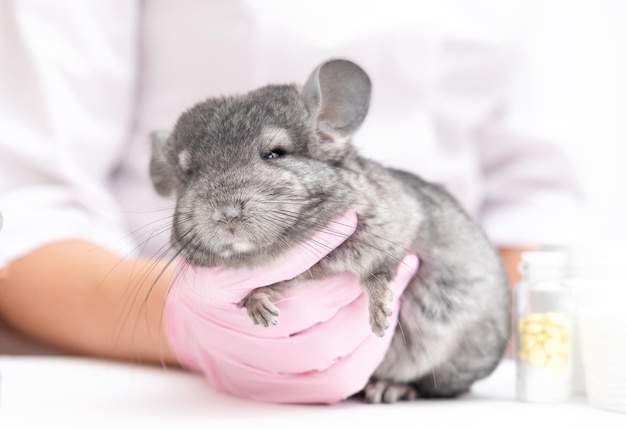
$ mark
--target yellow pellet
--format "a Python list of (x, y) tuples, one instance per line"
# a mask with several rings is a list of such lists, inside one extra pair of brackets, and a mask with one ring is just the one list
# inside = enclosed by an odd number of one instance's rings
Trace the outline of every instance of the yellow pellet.
[(535, 313), (527, 315), (519, 319), (517, 323), (518, 328), (519, 344), (518, 355), (519, 359), (533, 366), (540, 367), (548, 366), (556, 368), (562, 368), (567, 361), (569, 355), (570, 347), (569, 338), (571, 327), (569, 319), (564, 315), (553, 312), (543, 313)]
[(543, 325), (539, 323), (527, 323), (525, 327), (525, 332), (530, 334), (539, 333), (543, 331)]
[(545, 334), (549, 337), (560, 337), (564, 334), (563, 330), (557, 327), (549, 325), (545, 327)]
[(543, 343), (543, 349), (546, 354), (550, 356), (553, 355), (559, 354), (561, 351), (562, 341), (558, 340), (559, 339), (550, 338)]

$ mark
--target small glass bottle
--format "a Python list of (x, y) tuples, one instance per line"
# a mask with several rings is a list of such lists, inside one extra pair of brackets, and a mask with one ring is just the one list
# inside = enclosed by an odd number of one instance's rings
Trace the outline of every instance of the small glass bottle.
[(574, 326), (574, 300), (563, 280), (566, 261), (566, 253), (554, 251), (524, 252), (518, 267), (523, 279), (515, 288), (515, 351), (516, 373), (516, 395), (518, 400), (529, 402), (553, 402), (564, 401), (572, 397), (573, 361), (572, 333)]

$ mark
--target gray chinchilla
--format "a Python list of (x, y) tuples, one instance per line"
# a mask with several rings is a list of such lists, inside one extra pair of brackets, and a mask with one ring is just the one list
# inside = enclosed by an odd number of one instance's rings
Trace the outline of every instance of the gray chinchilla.
[(250, 267), (264, 265), (350, 209), (357, 211), (359, 223), (355, 234), (305, 274), (295, 280), (253, 290), (242, 302), (255, 323), (275, 324), (278, 311), (271, 301), (284, 288), (304, 277), (315, 278), (342, 271), (356, 272), (369, 296), (370, 323), (375, 334), (384, 335), (392, 302), (389, 284), (407, 250), (417, 253), (421, 266), (402, 296), (398, 327), (387, 354), (363, 392), (367, 401), (388, 402), (417, 397), (452, 397), (468, 390), (473, 382), (492, 373), (505, 349), (509, 332), (509, 293), (500, 259), (482, 231), (444, 189), (407, 172), (391, 169), (359, 156), (350, 139), (364, 121), (369, 107), (371, 88), (369, 76), (356, 63), (335, 58), (318, 66), (304, 85), (270, 85), (240, 96), (207, 99), (183, 113), (171, 133), (153, 133), (150, 171), (155, 188), (163, 196), (177, 196), (171, 243), (193, 264), (208, 266)]

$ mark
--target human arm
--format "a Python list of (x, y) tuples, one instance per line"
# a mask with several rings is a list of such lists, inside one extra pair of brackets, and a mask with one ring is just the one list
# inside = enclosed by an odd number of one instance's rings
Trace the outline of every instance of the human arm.
[(202, 269), (179, 261), (176, 274), (165, 262), (131, 259), (123, 259), (89, 243), (77, 241), (60, 242), (43, 247), (9, 265), (7, 278), (0, 282), (0, 312), (10, 324), (28, 334), (60, 347), (66, 351), (93, 356), (182, 366), (201, 372), (217, 389), (248, 398), (268, 401), (306, 403), (337, 402), (360, 390), (385, 354), (396, 322), (400, 296), (417, 268), (417, 258), (409, 253), (399, 265), (398, 274), (391, 284), (394, 295), (394, 312), (390, 319), (390, 328), (383, 339), (373, 335), (369, 325), (367, 297), (354, 274), (340, 274), (286, 291), (281, 299), (281, 324), (267, 328), (252, 325), (246, 311), (236, 305), (250, 289), (293, 278), (307, 269), (350, 236), (356, 227), (356, 215), (348, 214), (316, 234), (308, 242), (297, 247), (271, 266), (250, 270), (231, 270), (219, 267)]
[[(296, 247), (272, 265), (248, 271), (229, 270), (224, 268), (189, 269), (187, 264), (173, 259), (123, 258), (92, 243), (77, 240), (58, 242), (44, 246), (9, 264), (6, 278), (0, 281), (0, 314), (13, 327), (29, 335), (70, 353), (92, 356), (173, 365), (178, 364), (177, 357), (170, 347), (170, 341), (174, 341), (178, 353), (206, 345), (195, 338), (169, 333), (172, 337), (167, 337), (166, 328), (185, 326), (188, 321), (194, 321), (198, 315), (205, 319), (218, 314), (212, 307), (223, 302), (236, 303), (245, 295), (244, 291), (293, 278), (309, 268), (353, 233), (356, 226), (356, 216), (352, 212), (333, 222), (333, 227), (320, 231), (307, 242)], [(315, 309), (309, 305), (310, 295), (296, 296), (295, 301), (299, 316), (303, 311)], [(194, 294), (207, 294), (211, 300), (194, 311)], [(241, 320), (246, 327), (252, 325), (244, 311), (233, 304), (234, 311), (243, 311)], [(192, 296), (192, 303), (181, 302), (176, 299), (181, 295)], [(174, 297), (166, 301), (172, 280)], [(183, 271), (174, 277), (174, 268), (177, 264)], [(322, 282), (321, 288), (332, 288)], [(358, 288), (358, 282), (348, 282)], [(316, 318), (320, 315), (315, 311), (312, 316)], [(236, 297), (228, 302), (233, 293)], [(295, 325), (287, 325), (291, 330)]]
[(506, 248), (499, 248), (498, 252), (503, 264), (507, 276), (508, 284), (511, 290), (521, 281), (521, 275), (518, 269), (518, 265), (521, 259), (522, 253), (528, 251), (535, 251), (539, 249), (539, 246), (528, 245), (524, 247)]
[(77, 240), (66, 240), (45, 245), (12, 262), (7, 269), (6, 278), (0, 280), (0, 317), (12, 328), (65, 353), (107, 358), (173, 365), (178, 364), (165, 338), (161, 319), (163, 306), (172, 275), (173, 267), (167, 265), (167, 261), (150, 260), (145, 258), (123, 258), (94, 243)]

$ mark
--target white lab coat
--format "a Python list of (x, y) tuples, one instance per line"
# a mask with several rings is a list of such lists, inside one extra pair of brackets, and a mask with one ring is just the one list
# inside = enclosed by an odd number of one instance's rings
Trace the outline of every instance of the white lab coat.
[(488, 8), (474, 2), (254, 1), (146, 0), (56, 1), (10, 0), (0, 3), (0, 212), (4, 213), (4, 229), (0, 234), (0, 253), (9, 261), (49, 242), (81, 237), (121, 253), (137, 251), (158, 256), (167, 242), (172, 203), (157, 196), (148, 180), (149, 131), (171, 128), (180, 112), (206, 97), (243, 92), (268, 83), (303, 82), (317, 64), (333, 56), (356, 60), (370, 75), (374, 84), (371, 111), (354, 141), (362, 153), (445, 185), (481, 225), (496, 245), (559, 244), (572, 238), (580, 198), (575, 175), (563, 148), (519, 132), (523, 123), (515, 122), (515, 95), (524, 91), (516, 45), (525, 31), (522, 5), (515, 3), (488, 2)]

